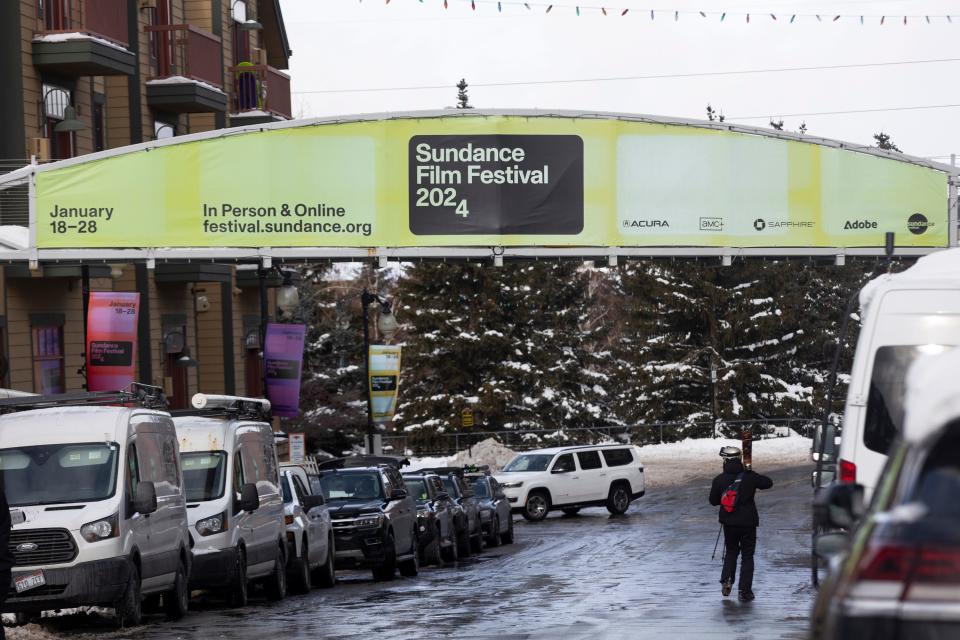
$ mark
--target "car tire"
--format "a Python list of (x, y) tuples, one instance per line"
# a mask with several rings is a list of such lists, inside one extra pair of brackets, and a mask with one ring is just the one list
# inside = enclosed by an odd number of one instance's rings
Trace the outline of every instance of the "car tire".
[(186, 615), (189, 607), (190, 592), (188, 584), (189, 578), (186, 563), (181, 559), (175, 576), (173, 588), (163, 594), (163, 605), (164, 611), (168, 620), (180, 620)]
[(324, 564), (314, 570), (313, 581), (315, 584), (323, 588), (330, 588), (336, 584), (335, 562), (335, 555), (334, 536), (330, 535), (328, 543), (327, 556)]
[(305, 539), (302, 544), (302, 552), (300, 557), (292, 559), (288, 570), (290, 579), (289, 584), (291, 593), (298, 594), (304, 594), (309, 593), (312, 587), (311, 573), (309, 565), (309, 549), (307, 541)]
[(416, 577), (419, 573), (419, 536), (414, 532), (412, 535), (412, 547), (409, 559), (399, 562), (398, 566), (400, 574), (404, 577)]
[(487, 539), (487, 546), (492, 547), (497, 547), (501, 544), (500, 533), (500, 524), (498, 516), (494, 515), (491, 523), (490, 534)]
[(509, 520), (508, 527), (507, 531), (501, 535), (501, 542), (504, 544), (512, 544), (514, 541), (514, 526), (512, 514)]
[(568, 517), (577, 515), (580, 511), (580, 507), (570, 507), (562, 509), (563, 514)]
[(424, 549), (423, 566), (435, 565), (438, 566), (442, 564), (440, 542), (441, 544), (441, 533), (439, 524), (436, 524), (432, 542)]
[(282, 543), (278, 545), (275, 557), (275, 565), (271, 575), (265, 580), (265, 590), (267, 599), (273, 601), (281, 601), (286, 595), (287, 591), (286, 568), (285, 558), (286, 556), (284, 545)]
[(123, 595), (115, 605), (116, 621), (117, 627), (122, 629), (137, 626), (142, 623), (142, 604), (141, 583), (139, 570), (135, 564), (131, 563), (129, 573), (127, 587)]
[(380, 566), (372, 568), (372, 572), (374, 580), (380, 582), (393, 580), (395, 576), (397, 563), (396, 556), (395, 538), (393, 534), (389, 533), (385, 542), (386, 549), (384, 562)]
[(471, 553), (471, 541), (469, 533), (466, 529), (457, 532), (456, 539), (457, 555), (459, 559), (464, 559), (470, 557)]
[(606, 503), (607, 510), (613, 515), (622, 515), (628, 510), (631, 499), (630, 489), (624, 483), (620, 482), (611, 486)]
[(527, 520), (533, 522), (539, 522), (546, 518), (550, 508), (550, 502), (548, 494), (542, 490), (536, 490), (529, 494), (521, 512), (522, 516)]
[(227, 601), (230, 608), (241, 608), (247, 606), (248, 600), (248, 586), (247, 569), (245, 551), (243, 548), (238, 548), (236, 556), (236, 564), (233, 579), (228, 588)]

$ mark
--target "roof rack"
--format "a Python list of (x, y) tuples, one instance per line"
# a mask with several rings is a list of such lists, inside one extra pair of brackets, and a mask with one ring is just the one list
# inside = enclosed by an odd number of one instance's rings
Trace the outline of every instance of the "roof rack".
[(167, 409), (167, 399), (161, 387), (132, 382), (128, 390), (89, 392), (82, 392), (48, 395), (30, 395), (0, 399), (0, 414), (4, 414), (46, 408), (76, 406), (133, 405), (144, 408), (162, 410)]
[(261, 421), (268, 421), (272, 419), (271, 405), (270, 401), (264, 398), (255, 398), (197, 393), (191, 398), (192, 409), (175, 410), (170, 413), (174, 416), (222, 416), (234, 419), (247, 419)]
[(463, 470), (466, 475), (477, 476), (483, 475), (487, 476), (491, 475), (490, 465), (479, 465), (471, 464), (469, 465), (464, 465)]
[(418, 473), (429, 473), (439, 475), (449, 475), (451, 474), (463, 477), (465, 473), (464, 467), (433, 467), (431, 468), (423, 468), (418, 470)]
[(329, 470), (370, 467), (389, 466), (399, 469), (410, 464), (407, 458), (396, 456), (355, 455), (344, 457), (331, 459), (318, 463), (319, 470)]

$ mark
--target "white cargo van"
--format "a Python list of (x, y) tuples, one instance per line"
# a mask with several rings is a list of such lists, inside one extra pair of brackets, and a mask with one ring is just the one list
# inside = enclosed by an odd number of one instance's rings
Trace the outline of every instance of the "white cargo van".
[(93, 605), (115, 608), (120, 627), (140, 624), (143, 596), (162, 594), (164, 608), (171, 618), (183, 617), (187, 609), (191, 557), (182, 477), (175, 428), (168, 412), (160, 389), (135, 384), (132, 392), (66, 394), (0, 400), (0, 461), (13, 525), (9, 543), (15, 558), (9, 596), (0, 611), (30, 614), (57, 608)]
[(270, 405), (268, 400), (197, 394), (191, 399), (195, 410), (175, 413), (174, 422), (179, 442), (186, 492), (189, 532), (193, 542), (193, 569), (191, 587), (222, 593), (231, 605), (239, 607), (246, 605), (249, 581), (260, 581), (265, 585), (268, 598), (278, 600), (286, 596), (286, 563), (287, 551), (283, 506), (273, 432), (269, 423)]
[(906, 374), (911, 364), (923, 355), (935, 355), (960, 345), (960, 249), (951, 249), (920, 258), (914, 266), (900, 273), (880, 276), (867, 284), (860, 293), (862, 325), (855, 354), (843, 419), (838, 466), (838, 481), (864, 485), (868, 499), (876, 485), (891, 445), (900, 432), (904, 417), (903, 398)]

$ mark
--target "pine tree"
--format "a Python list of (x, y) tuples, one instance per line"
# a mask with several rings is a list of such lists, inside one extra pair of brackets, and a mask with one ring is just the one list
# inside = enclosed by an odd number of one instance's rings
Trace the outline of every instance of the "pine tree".
[(465, 79), (462, 78), (456, 86), (458, 90), (457, 97), (457, 109), (469, 109), (474, 108), (469, 104), (468, 85)]
[(877, 147), (883, 150), (902, 152), (900, 148), (894, 143), (889, 135), (882, 131), (873, 136)]

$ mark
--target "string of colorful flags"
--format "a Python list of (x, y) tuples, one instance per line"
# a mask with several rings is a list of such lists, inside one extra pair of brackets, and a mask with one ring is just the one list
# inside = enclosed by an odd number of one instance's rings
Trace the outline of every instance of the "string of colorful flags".
[[(678, 21), (683, 17), (692, 17), (700, 19), (718, 19), (720, 23), (730, 19), (743, 20), (747, 23), (762, 20), (792, 24), (801, 20), (823, 23), (857, 22), (861, 25), (876, 23), (882, 25), (897, 23), (904, 25), (915, 23), (925, 24), (944, 23), (953, 24), (952, 15), (899, 14), (893, 15), (876, 14), (822, 13), (804, 13), (761, 11), (748, 12), (744, 11), (684, 10), (629, 7), (609, 5), (565, 4), (546, 2), (528, 2), (517, 0), (418, 0), (418, 4), (440, 6), (444, 9), (449, 9), (451, 5), (468, 5), (475, 12), (480, 5), (495, 9), (500, 14), (506, 9), (520, 9), (531, 12), (537, 11), (547, 14), (572, 13), (578, 16), (591, 14), (622, 17), (633, 16), (648, 17), (652, 21), (659, 19)], [(385, 4), (390, 5), (392, 0), (385, 0)]]

